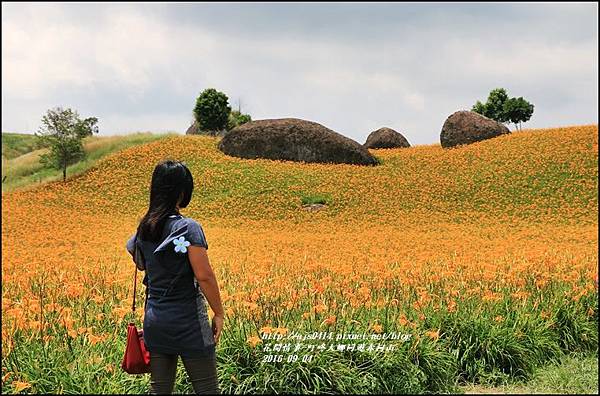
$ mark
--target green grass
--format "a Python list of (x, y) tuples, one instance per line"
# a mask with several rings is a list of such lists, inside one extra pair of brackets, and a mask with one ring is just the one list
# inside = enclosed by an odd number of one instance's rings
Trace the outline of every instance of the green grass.
[(541, 367), (537, 369), (530, 380), (526, 381), (514, 381), (495, 387), (471, 384), (460, 388), (466, 393), (504, 393), (527, 394), (535, 393), (544, 394), (548, 393), (569, 394), (598, 394), (598, 355), (585, 355), (575, 354), (573, 355), (564, 355), (560, 362)]
[(2, 132), (2, 157), (8, 160), (12, 159), (27, 153), (45, 147), (38, 141), (36, 136), (32, 134), (12, 133)]
[[(29, 150), (24, 154), (11, 159), (3, 158), (2, 179), (6, 178), (2, 185), (2, 192), (9, 191), (51, 181), (62, 179), (62, 171), (46, 167), (38, 162), (41, 154), (48, 152), (47, 148)], [(99, 159), (117, 151), (133, 146), (143, 144), (174, 135), (174, 133), (164, 134), (159, 134), (147, 132), (139, 132), (133, 134), (118, 136), (110, 136), (104, 137), (94, 136), (86, 137), (83, 141), (86, 158), (67, 167), (67, 178), (80, 174), (94, 166)], [(10, 144), (15, 146), (20, 140), (25, 145), (18, 150), (25, 151), (30, 147), (37, 147), (26, 138), (16, 138), (9, 136)], [(3, 151), (5, 137), (3, 132)], [(16, 148), (10, 152), (16, 152)], [(9, 135), (18, 135), (19, 134), (5, 134)]]
[[(223, 332), (217, 353), (219, 383), (222, 393), (366, 394), (455, 393), (462, 391), (469, 393), (532, 393), (537, 392), (592, 393), (597, 387), (597, 334), (593, 334), (581, 353), (560, 349), (556, 334), (563, 332), (545, 323), (526, 306), (525, 313), (500, 303), (497, 307), (506, 311), (476, 313), (473, 306), (466, 305), (453, 314), (439, 311), (437, 315), (426, 311), (426, 317), (419, 330), (397, 327), (382, 321), (386, 331), (413, 335), (408, 342), (399, 343), (394, 351), (384, 353), (323, 351), (314, 355), (314, 359), (307, 363), (262, 363), (264, 356), (270, 353), (258, 348), (252, 349), (246, 342), (248, 336), (255, 333), (267, 314), (262, 310), (252, 319), (232, 317)], [(95, 332), (112, 334), (110, 339), (92, 346), (82, 337), (72, 338), (67, 335), (57, 312), (47, 312), (45, 333), (55, 338), (44, 343), (37, 332), (17, 330), (14, 334), (14, 347), (3, 362), (4, 368), (33, 384), (28, 393), (140, 393), (147, 392), (149, 376), (132, 376), (123, 372), (119, 366), (125, 346), (124, 325), (133, 317), (128, 313), (125, 321), (117, 323), (109, 319), (116, 297), (127, 287), (117, 283), (110, 284), (101, 276), (85, 282), (85, 288), (91, 288), (93, 284), (105, 284), (104, 294), (108, 297), (101, 303), (89, 301), (84, 305), (77, 300), (60, 304), (69, 307), (82, 326), (94, 325)], [(174, 392), (194, 392), (180, 359)], [(295, 316), (296, 330), (304, 334), (314, 331), (315, 327), (298, 319), (298, 314), (308, 308), (304, 307), (279, 314)], [(580, 313), (576, 323), (570, 323), (572, 334), (587, 323), (591, 329), (598, 323), (582, 314), (585, 310), (571, 309)], [(331, 331), (361, 333), (360, 329), (351, 327), (344, 318)], [(439, 328), (441, 336), (436, 341), (419, 335), (426, 328)], [(370, 322), (373, 317), (384, 317), (380, 312), (364, 311), (357, 319), (364, 323)], [(31, 293), (39, 293), (45, 277), (41, 275), (31, 281)], [(508, 321), (499, 324), (490, 318), (502, 312)], [(115, 270), (114, 263), (102, 264), (105, 275)], [(583, 299), (585, 304), (598, 304), (596, 295)], [(10, 393), (14, 386), (11, 377), (2, 390)], [(92, 321), (98, 312), (108, 316), (101, 321)], [(414, 318), (407, 307), (400, 307), (401, 311)], [(460, 335), (464, 344), (455, 342)], [(397, 312), (391, 312), (390, 317), (397, 318)], [(137, 290), (139, 298), (144, 290)]]
[(328, 194), (305, 194), (307, 195), (302, 195), (301, 199), (302, 205), (321, 204), (329, 204), (331, 201), (331, 196)]

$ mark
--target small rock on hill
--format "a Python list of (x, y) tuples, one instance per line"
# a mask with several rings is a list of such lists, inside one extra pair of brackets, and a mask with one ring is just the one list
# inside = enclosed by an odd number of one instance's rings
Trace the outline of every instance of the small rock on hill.
[(199, 129), (198, 121), (194, 121), (190, 127), (186, 130), (186, 135), (199, 135), (218, 136), (222, 136), (228, 132), (226, 130), (214, 131), (204, 131)]
[(390, 128), (384, 127), (370, 133), (365, 142), (364, 147), (373, 149), (386, 148), (401, 148), (410, 147), (410, 145), (406, 138), (400, 133)]

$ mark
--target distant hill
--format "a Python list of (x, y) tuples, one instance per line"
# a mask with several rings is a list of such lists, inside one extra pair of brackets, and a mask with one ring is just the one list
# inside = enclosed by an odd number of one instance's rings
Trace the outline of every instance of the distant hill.
[(101, 200), (102, 204), (87, 205), (79, 210), (98, 209), (109, 213), (142, 211), (146, 205), (149, 178), (156, 163), (165, 158), (182, 159), (189, 165), (199, 192), (189, 205), (188, 212), (205, 218), (306, 220), (313, 214), (298, 209), (303, 199), (317, 194), (329, 197), (328, 209), (319, 215), (346, 221), (371, 218), (381, 222), (393, 222), (398, 218), (409, 216), (417, 221), (467, 221), (484, 217), (496, 222), (505, 216), (536, 220), (593, 221), (597, 215), (598, 195), (598, 126), (592, 125), (523, 131), (452, 149), (444, 149), (438, 144), (396, 149), (369, 150), (384, 163), (375, 167), (341, 164), (309, 164), (261, 159), (251, 160), (226, 156), (215, 147), (219, 138), (193, 135), (176, 135), (146, 144), (140, 144), (105, 157), (87, 172), (65, 184), (59, 182), (39, 187), (59, 201), (74, 200), (61, 195), (81, 195), (80, 203)]
[[(48, 148), (40, 147), (34, 135), (11, 133), (2, 133), (2, 179), (6, 178), (2, 185), (2, 191), (10, 191), (18, 188), (53, 180), (62, 179), (62, 174), (59, 170), (45, 168), (39, 161), (40, 154), (48, 152)], [(139, 132), (134, 134), (111, 136), (91, 136), (84, 138), (84, 149), (88, 155), (86, 159), (67, 168), (67, 177), (78, 174), (94, 165), (96, 161), (105, 156), (128, 147), (143, 144), (174, 135), (174, 133), (164, 134), (155, 134), (148, 132)]]
[(35, 135), (31, 134), (2, 132), (2, 157), (8, 159), (12, 159), (27, 153), (45, 147), (39, 143)]

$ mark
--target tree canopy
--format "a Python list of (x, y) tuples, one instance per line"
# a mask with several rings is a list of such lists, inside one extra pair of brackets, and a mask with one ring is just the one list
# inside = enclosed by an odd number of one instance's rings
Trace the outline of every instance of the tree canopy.
[(69, 108), (56, 107), (48, 110), (46, 114), (42, 117), (42, 125), (35, 134), (39, 139), (41, 143), (48, 146), (51, 152), (40, 155), (40, 161), (42, 164), (63, 170), (63, 181), (66, 180), (66, 172), (67, 166), (85, 158), (85, 152), (83, 148), (82, 139), (95, 133), (99, 133), (97, 125), (98, 119), (95, 117), (80, 119), (79, 114), (75, 111)]
[(472, 111), (476, 112), (496, 121), (504, 123), (512, 122), (518, 130), (522, 122), (527, 122), (531, 117), (535, 106), (521, 97), (517, 98), (510, 98), (504, 88), (495, 88), (489, 94), (486, 103), (483, 103), (478, 100), (472, 107)]
[(231, 111), (231, 107), (229, 105), (227, 95), (213, 88), (207, 88), (198, 97), (193, 111), (195, 119), (198, 123), (199, 129), (205, 131), (215, 134), (220, 131), (226, 129)]

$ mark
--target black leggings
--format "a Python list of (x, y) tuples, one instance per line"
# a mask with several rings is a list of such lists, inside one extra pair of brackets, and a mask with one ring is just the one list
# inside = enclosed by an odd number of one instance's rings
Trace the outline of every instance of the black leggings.
[[(192, 358), (181, 357), (183, 363), (194, 390), (195, 394), (220, 394), (218, 383), (216, 367), (216, 355), (213, 353), (210, 357)], [(155, 353), (151, 353), (150, 364), (151, 371), (150, 390), (150, 394), (171, 394), (173, 390), (176, 374), (177, 363), (179, 355), (174, 355)]]

